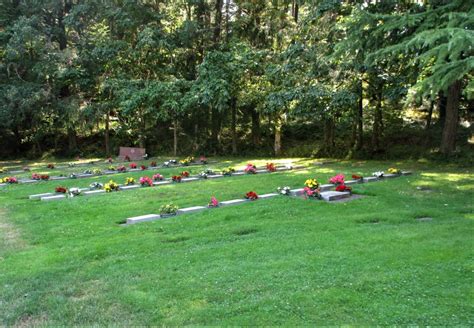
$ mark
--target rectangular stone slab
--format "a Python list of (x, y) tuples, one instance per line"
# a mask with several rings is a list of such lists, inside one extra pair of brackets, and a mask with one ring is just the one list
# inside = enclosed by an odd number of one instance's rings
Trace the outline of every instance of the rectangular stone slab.
[(293, 196), (300, 196), (304, 194), (304, 188), (301, 188), (297, 189), (293, 189), (290, 191), (290, 195)]
[(82, 174), (77, 174), (77, 178), (82, 178), (91, 177), (95, 175), (93, 174), (88, 174), (80, 173)]
[(41, 201), (51, 201), (64, 199), (67, 197), (64, 195), (53, 195), (55, 196), (49, 196), (43, 197), (42, 196)]
[(336, 186), (332, 184), (322, 184), (324, 185), (320, 185), (320, 191), (326, 191), (330, 190)]
[(265, 169), (259, 169), (255, 171), (258, 173), (267, 173), (269, 172)]
[(191, 207), (180, 209), (177, 212), (177, 214), (181, 214), (197, 212), (207, 209), (206, 207), (202, 206), (193, 206), (195, 207)]
[(216, 174), (214, 175), (208, 175), (209, 180), (210, 179), (219, 178), (225, 177), (221, 174)]
[(232, 175), (243, 175), (247, 173), (244, 172), (236, 172), (232, 173)]
[(53, 176), (55, 177), (51, 177), (50, 180), (64, 180), (69, 179), (69, 177), (65, 177), (64, 175), (64, 177), (60, 176)]
[(19, 182), (24, 183), (33, 183), (41, 181), (41, 180), (25, 179), (26, 180), (22, 180)]
[(169, 184), (172, 182), (169, 180), (165, 181), (159, 181), (153, 182), (153, 185), (157, 186), (158, 185), (164, 185)]
[(133, 224), (141, 222), (151, 221), (156, 220), (161, 218), (160, 215), (154, 214), (147, 214), (149, 215), (144, 215), (135, 217), (127, 218), (126, 223), (129, 224)]
[(199, 180), (199, 178), (191, 177), (189, 178), (182, 178), (182, 180), (180, 181), (185, 182), (190, 182)]
[(366, 177), (368, 178), (363, 178), (363, 182), (365, 183), (368, 182), (375, 182), (379, 180), (378, 178), (374, 177)]
[(386, 174), (385, 173), (384, 178), (395, 178), (401, 176), (398, 174)]
[(54, 193), (41, 193), (43, 194), (39, 194), (31, 195), (30, 194), (29, 199), (40, 199), (40, 198), (49, 196), (53, 196), (56, 194)]
[(332, 201), (350, 197), (351, 193), (349, 192), (342, 192), (332, 191), (328, 191), (326, 192), (321, 192), (320, 194), (323, 200), (328, 201)]
[(126, 190), (135, 189), (142, 187), (138, 184), (136, 185), (130, 185), (120, 186), (121, 191), (122, 190)]
[(241, 204), (250, 201), (246, 199), (235, 199), (233, 200), (226, 201), (220, 202), (221, 207), (222, 206), (233, 205)]
[(413, 173), (410, 171), (404, 171), (403, 170), (402, 175), (410, 175)]
[(102, 194), (106, 193), (105, 190), (100, 190), (101, 189), (97, 190), (94, 190), (86, 191), (82, 194), (87, 195), (93, 195)]
[(267, 194), (259, 195), (260, 200), (261, 199), (264, 199), (274, 197), (280, 195), (276, 193), (271, 193)]
[(345, 181), (345, 185), (351, 185), (356, 184), (361, 182), (358, 180), (347, 180), (349, 181)]

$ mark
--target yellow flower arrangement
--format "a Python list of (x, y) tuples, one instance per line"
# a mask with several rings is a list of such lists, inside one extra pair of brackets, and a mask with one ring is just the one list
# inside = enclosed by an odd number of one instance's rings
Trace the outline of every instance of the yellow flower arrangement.
[(317, 189), (319, 186), (319, 182), (315, 179), (308, 179), (306, 180), (304, 185), (309, 188), (312, 189)]
[(5, 169), (0, 167), (0, 174), (2, 174), (6, 172), (6, 170)]
[(104, 185), (104, 190), (107, 192), (118, 191), (119, 189), (119, 185), (112, 180), (109, 181), (109, 182)]
[(390, 174), (401, 174), (401, 170), (400, 170), (396, 168), (389, 168), (388, 171)]
[(127, 185), (131, 185), (135, 184), (135, 179), (131, 177), (128, 177), (126, 180), (125, 184)]

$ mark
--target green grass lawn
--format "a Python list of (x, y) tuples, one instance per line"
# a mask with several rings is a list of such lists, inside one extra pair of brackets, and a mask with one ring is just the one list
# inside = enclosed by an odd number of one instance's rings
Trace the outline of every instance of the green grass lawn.
[[(353, 162), (311, 166), (307, 170), (227, 178), (147, 188), (92, 197), (81, 197), (55, 202), (28, 201), (27, 195), (53, 191), (57, 185), (84, 187), (94, 181), (107, 182), (109, 177), (12, 185), (0, 189), (0, 325), (90, 325), (94, 324), (149, 325), (474, 325), (473, 287), (474, 173), (472, 169), (417, 162)], [(212, 195), (221, 200), (240, 198), (251, 189), (260, 194), (274, 191), (279, 186), (301, 187), (308, 177), (317, 177), (323, 184), (335, 173), (368, 175), (375, 170), (386, 169), (391, 165), (416, 174), (385, 181), (354, 186), (355, 192), (366, 197), (346, 203), (328, 203), (284, 196), (124, 227), (117, 224), (128, 217), (158, 212), (160, 205), (172, 202), (181, 207), (207, 204)], [(208, 166), (212, 168), (244, 165), (248, 160), (241, 159)], [(128, 176), (141, 177), (145, 173), (114, 175), (114, 180), (120, 183)], [(168, 177), (183, 170), (178, 168), (156, 170)], [(190, 167), (191, 174), (200, 172), (202, 167)], [(432, 221), (417, 221), (421, 217), (431, 217)], [(262, 159), (253, 163), (261, 165), (267, 161)], [(311, 163), (299, 158), (295, 163)], [(419, 191), (418, 186), (430, 187)]]

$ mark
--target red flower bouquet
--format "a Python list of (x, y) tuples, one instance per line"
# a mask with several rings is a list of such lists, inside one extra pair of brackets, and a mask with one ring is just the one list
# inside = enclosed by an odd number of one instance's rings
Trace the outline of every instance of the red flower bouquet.
[(184, 177), (189, 177), (189, 175), (190, 175), (188, 171), (183, 171), (182, 173), (181, 171), (181, 176)]
[(41, 178), (41, 176), (39, 174), (35, 173), (33, 173), (31, 177), (32, 180), (40, 180)]
[(43, 180), (49, 180), (50, 176), (49, 178), (49, 175), (45, 174), (44, 175), (40, 175), (40, 179)]
[(129, 166), (131, 169), (136, 169), (137, 168), (137, 164), (135, 163), (130, 163)]
[(177, 183), (181, 182), (182, 178), (181, 176), (172, 176), (172, 180), (173, 182), (177, 182)]
[(47, 168), (50, 169), (54, 169), (55, 167), (55, 165), (51, 163), (47, 165)]
[(337, 186), (335, 190), (339, 192), (343, 192), (347, 191), (351, 192), (352, 190), (352, 188), (348, 186), (345, 185), (345, 184), (341, 184)]
[(156, 161), (152, 161), (150, 164), (150, 167), (157, 167), (157, 162)]
[(247, 192), (245, 196), (245, 198), (254, 201), (252, 200), (256, 200), (258, 199), (258, 195), (255, 192), (251, 191), (249, 192)]
[(337, 175), (329, 179), (329, 183), (333, 184), (338, 185), (344, 184), (345, 179), (344, 175), (340, 174)]
[(363, 178), (363, 177), (359, 175), (353, 174), (352, 177), (353, 180), (362, 180)]
[(266, 166), (267, 171), (271, 172), (275, 172), (276, 170), (275, 164), (273, 163), (267, 163)]
[(120, 166), (118, 166), (117, 169), (118, 172), (126, 172), (126, 167), (122, 165)]
[(219, 207), (219, 203), (217, 199), (215, 197), (211, 197), (211, 199), (209, 203), (208, 202), (208, 207), (210, 208)]
[(67, 191), (68, 190), (64, 187), (59, 186), (55, 188), (55, 192), (58, 193), (66, 193)]
[(140, 166), (141, 170), (145, 170), (148, 168), (144, 165), (142, 165)]

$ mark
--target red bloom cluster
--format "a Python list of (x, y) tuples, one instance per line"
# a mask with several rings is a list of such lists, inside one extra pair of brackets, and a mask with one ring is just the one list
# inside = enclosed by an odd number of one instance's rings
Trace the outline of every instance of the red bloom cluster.
[(273, 163), (267, 163), (266, 166), (267, 171), (271, 172), (275, 172), (276, 170), (275, 164)]
[(150, 163), (150, 167), (156, 167), (157, 166), (157, 162), (155, 161), (153, 161)]
[(136, 169), (137, 168), (137, 164), (135, 163), (130, 163), (129, 166), (131, 169)]
[(33, 173), (31, 177), (32, 180), (49, 180), (49, 175), (46, 174), (42, 175), (35, 173)]
[(140, 166), (141, 170), (145, 170), (148, 168), (144, 165), (142, 165)]
[(349, 193), (352, 189), (351, 187), (344, 185), (346, 184), (340, 184), (342, 185), (339, 185), (336, 187), (336, 191), (340, 192), (349, 191)]
[(181, 171), (181, 176), (184, 177), (189, 177), (189, 175), (190, 175), (188, 171), (183, 171), (182, 173)]
[(258, 199), (258, 195), (255, 192), (251, 191), (249, 192), (247, 192), (245, 196), (245, 198), (250, 200), (254, 200)]
[(64, 187), (59, 186), (55, 188), (56, 193), (66, 193), (67, 191), (68, 190)]
[(182, 177), (180, 176), (172, 176), (172, 181), (175, 182), (181, 182)]
[(362, 178), (362, 176), (354, 174), (352, 175), (352, 179), (357, 180), (361, 180)]
[(50, 169), (54, 169), (55, 168), (54, 164), (51, 163), (47, 165), (47, 168)]
[(125, 172), (126, 171), (126, 167), (122, 165), (123, 166), (118, 166), (117, 169), (118, 172)]
[(43, 180), (49, 180), (50, 176), (49, 178), (49, 175), (45, 174), (44, 175), (40, 175), (40, 179)]

